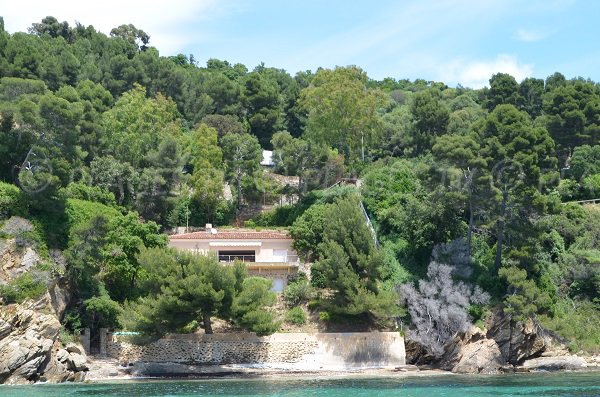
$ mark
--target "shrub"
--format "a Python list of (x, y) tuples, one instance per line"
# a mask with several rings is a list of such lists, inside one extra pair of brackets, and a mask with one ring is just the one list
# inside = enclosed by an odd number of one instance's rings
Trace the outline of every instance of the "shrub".
[(600, 353), (600, 306), (585, 300), (573, 300), (565, 298), (558, 301), (555, 306), (554, 316), (543, 315), (537, 316), (544, 327), (556, 333), (570, 341), (569, 347), (574, 353), (583, 350), (592, 354)]
[(304, 311), (301, 307), (296, 306), (287, 311), (285, 318), (286, 322), (297, 325), (302, 325), (306, 323), (306, 315)]
[(331, 317), (329, 313), (324, 311), (320, 312), (319, 313), (319, 318), (320, 320), (325, 322), (330, 321)]
[(68, 219), (68, 227), (70, 231), (75, 227), (89, 221), (93, 218), (99, 215), (103, 215), (108, 219), (112, 219), (121, 215), (117, 209), (95, 202), (72, 198), (67, 200), (67, 203), (65, 211)]
[(114, 194), (105, 189), (95, 186), (90, 186), (83, 183), (78, 183), (74, 182), (61, 189), (61, 194), (67, 199), (77, 199), (101, 203), (110, 206), (116, 206), (116, 202)]
[(42, 296), (46, 291), (46, 283), (39, 279), (35, 279), (30, 273), (25, 273), (5, 285), (0, 285), (0, 295), (6, 304), (13, 303), (21, 303), (27, 299), (36, 299)]
[(14, 215), (23, 216), (26, 214), (26, 207), (19, 188), (17, 186), (3, 182), (0, 182), (0, 219), (6, 219)]
[(288, 284), (283, 293), (284, 299), (286, 303), (290, 306), (294, 306), (307, 301), (312, 298), (314, 294), (314, 290), (310, 283), (306, 280), (298, 280), (298, 281)]

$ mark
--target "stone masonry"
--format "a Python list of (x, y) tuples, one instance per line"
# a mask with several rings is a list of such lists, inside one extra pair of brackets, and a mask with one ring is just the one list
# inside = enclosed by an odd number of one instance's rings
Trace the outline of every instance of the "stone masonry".
[(106, 339), (106, 352), (109, 357), (115, 358), (124, 363), (148, 362), (159, 363), (165, 362), (200, 365), (253, 364), (270, 364), (293, 365), (305, 368), (334, 368), (389, 367), (405, 365), (404, 340), (397, 332), (374, 332), (370, 333), (282, 333), (260, 338), (251, 333), (199, 334), (184, 335), (180, 334), (169, 335), (161, 339), (145, 345), (136, 345), (128, 341), (127, 336), (109, 334)]

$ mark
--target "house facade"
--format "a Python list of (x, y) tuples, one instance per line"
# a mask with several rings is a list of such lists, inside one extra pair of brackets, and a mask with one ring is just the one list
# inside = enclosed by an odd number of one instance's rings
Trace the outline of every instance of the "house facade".
[(212, 228), (212, 225), (206, 225), (206, 230), (189, 233), (176, 234), (169, 236), (169, 245), (175, 248), (203, 255), (214, 255), (225, 265), (237, 260), (245, 263), (249, 274), (264, 277), (273, 280), (273, 290), (281, 292), (287, 284), (288, 278), (297, 273), (301, 264), (297, 255), (292, 246), (293, 240), (286, 231), (259, 231), (248, 229), (233, 229), (219, 230)]

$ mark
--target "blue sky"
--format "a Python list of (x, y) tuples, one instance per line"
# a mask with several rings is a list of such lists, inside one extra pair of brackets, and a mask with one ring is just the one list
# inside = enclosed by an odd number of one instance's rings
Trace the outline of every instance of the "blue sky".
[(600, 46), (597, 42), (600, 32), (600, 0), (499, 0), (495, 1), (437, 0), (373, 0), (369, 1), (335, 0), (189, 0), (147, 1), (105, 0), (101, 2), (30, 0), (20, 0), (1, 5), (0, 11), (9, 32), (24, 31), (31, 24), (49, 14), (73, 24), (75, 20), (108, 33), (110, 29), (123, 23), (131, 23), (151, 34), (151, 42), (163, 55), (192, 54), (201, 64), (211, 57), (242, 63), (251, 69), (262, 61), (267, 65), (282, 68), (293, 74), (298, 71), (340, 65), (359, 65), (374, 79), (389, 77), (443, 81), (452, 86), (460, 83), (464, 86), (482, 87), (494, 72), (508, 72), (520, 80), (529, 76), (544, 78), (557, 70), (569, 77), (580, 76), (600, 81)]

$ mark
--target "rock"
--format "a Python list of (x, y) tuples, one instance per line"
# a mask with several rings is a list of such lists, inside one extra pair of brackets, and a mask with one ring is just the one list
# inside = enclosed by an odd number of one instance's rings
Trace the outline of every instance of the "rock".
[(32, 231), (34, 227), (32, 223), (28, 220), (17, 216), (13, 216), (6, 220), (0, 229), (0, 232), (13, 236), (19, 235), (25, 232)]
[(512, 323), (510, 316), (505, 314), (498, 306), (493, 312), (486, 324), (486, 331), (474, 327), (467, 332), (458, 334), (446, 344), (444, 354), (440, 357), (433, 357), (427, 351), (425, 347), (416, 342), (407, 339), (406, 346), (407, 363), (422, 365), (431, 364), (436, 367), (458, 373), (494, 373), (520, 371), (529, 371), (527, 367), (514, 368), (527, 360), (547, 356), (551, 357), (567, 355), (568, 351), (562, 342), (545, 330), (531, 319), (525, 322)]
[(0, 318), (11, 325), (11, 332), (0, 340), (0, 382), (7, 380), (14, 374), (28, 379), (36, 372), (37, 368), (49, 354), (53, 344), (58, 335), (60, 328), (60, 324), (55, 316), (43, 314), (29, 309), (25, 309), (22, 305), (11, 305), (0, 310)]
[(56, 277), (51, 279), (48, 285), (48, 290), (46, 294), (46, 300), (49, 302), (57, 316), (61, 319), (71, 298), (71, 295), (69, 291), (69, 286), (66, 278)]
[(0, 339), (4, 338), (6, 336), (11, 332), (12, 328), (11, 324), (7, 321), (3, 320), (5, 319), (0, 318)]
[(68, 351), (64, 349), (60, 349), (56, 354), (56, 359), (61, 363), (66, 363), (69, 358), (69, 353)]
[[(0, 306), (0, 383), (22, 384), (42, 379), (50, 381), (63, 381), (69, 378), (80, 379), (81, 375), (75, 375), (76, 372), (85, 371), (87, 368), (85, 355), (77, 353), (82, 350), (80, 346), (73, 344), (69, 347), (72, 353), (65, 349), (60, 349), (58, 342), (58, 337), (61, 326), (56, 315), (43, 313), (42, 310), (32, 310), (39, 302), (27, 301), (20, 305)], [(43, 310), (48, 311), (48, 305), (42, 305)]]
[(542, 357), (526, 360), (521, 367), (531, 371), (546, 371), (569, 370), (575, 370), (584, 369), (588, 366), (586, 361), (584, 358), (575, 355), (571, 356), (549, 357)]
[(423, 345), (416, 341), (407, 338), (405, 341), (406, 363), (416, 365), (422, 366), (431, 364), (435, 359), (435, 357), (429, 353), (427, 351)]
[(498, 346), (494, 340), (487, 339), (485, 333), (476, 327), (474, 327), (463, 335), (457, 335), (452, 342), (447, 347), (446, 351), (441, 360), (441, 368), (457, 373), (479, 373), (492, 374), (499, 373), (504, 364), (501, 353)]
[(87, 361), (85, 356), (75, 353), (69, 353), (69, 357), (67, 360), (67, 367), (68, 369), (76, 372), (79, 371), (87, 371), (88, 367), (86, 361)]
[(67, 352), (81, 355), (85, 357), (85, 352), (83, 348), (80, 344), (78, 344), (71, 342), (70, 344), (69, 342), (65, 348)]
[(523, 360), (540, 355), (553, 346), (552, 338), (542, 327), (537, 325), (531, 318), (524, 322), (513, 323), (510, 315), (506, 315), (501, 308), (496, 308), (488, 323), (488, 327), (487, 338), (495, 340), (502, 354), (503, 359), (507, 362), (513, 365), (520, 364)]
[(22, 274), (26, 272), (41, 261), (40, 257), (34, 249), (30, 247), (27, 247), (23, 256), (21, 260), (21, 265), (16, 274)]

